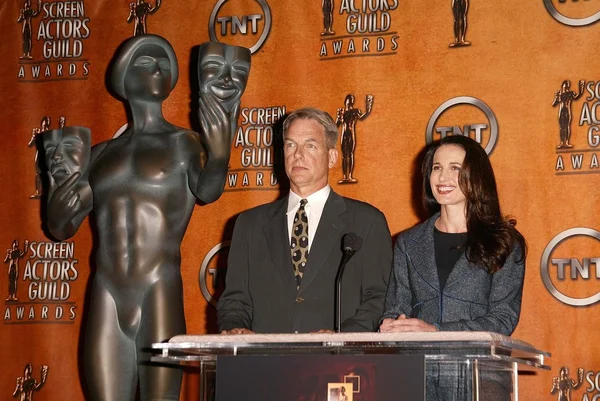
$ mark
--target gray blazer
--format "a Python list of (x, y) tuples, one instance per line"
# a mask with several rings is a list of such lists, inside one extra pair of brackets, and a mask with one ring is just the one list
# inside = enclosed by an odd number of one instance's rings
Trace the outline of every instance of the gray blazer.
[(247, 328), (260, 333), (307, 332), (334, 328), (335, 280), (342, 256), (341, 241), (344, 233), (353, 232), (363, 239), (363, 245), (346, 266), (343, 278), (342, 307), (342, 332), (376, 331), (383, 308), (388, 279), (392, 263), (392, 246), (390, 234), (384, 214), (369, 204), (340, 196), (332, 190), (327, 200), (314, 238), (301, 284), (297, 291), (292, 267), (286, 216), (288, 197), (254, 208), (240, 215), (235, 225), (228, 261), (225, 290), (218, 303), (218, 330), (229, 330), (233, 328)]
[(519, 320), (522, 296), (524, 275), (524, 260), (518, 262), (518, 249), (513, 250), (502, 269), (494, 274), (488, 273), (486, 269), (472, 264), (462, 255), (452, 270), (442, 294), (440, 290), (434, 251), (434, 223), (439, 216), (439, 212), (420, 225), (401, 233), (398, 237), (394, 251), (394, 264), (388, 287), (383, 318), (396, 318), (401, 314), (418, 318), (430, 324), (436, 324), (442, 331), (488, 331), (509, 335), (513, 332)]

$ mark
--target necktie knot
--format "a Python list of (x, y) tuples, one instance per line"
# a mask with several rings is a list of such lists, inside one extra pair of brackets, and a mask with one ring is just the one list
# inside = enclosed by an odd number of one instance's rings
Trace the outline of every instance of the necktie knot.
[(307, 199), (301, 199), (300, 202), (300, 208), (302, 208), (303, 209), (308, 202)]

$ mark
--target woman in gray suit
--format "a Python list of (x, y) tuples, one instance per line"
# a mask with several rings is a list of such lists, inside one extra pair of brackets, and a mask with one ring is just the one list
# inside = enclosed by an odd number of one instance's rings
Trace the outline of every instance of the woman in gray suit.
[[(487, 331), (510, 335), (514, 330), (519, 319), (523, 286), (526, 247), (524, 238), (515, 228), (515, 220), (506, 218), (501, 214), (494, 174), (487, 154), (477, 142), (465, 136), (448, 136), (431, 146), (426, 152), (422, 167), (423, 179), (423, 202), (431, 217), (419, 225), (400, 234), (395, 245), (393, 270), (390, 277), (380, 332), (447, 331)], [(436, 387), (444, 387), (442, 374)], [(456, 383), (455, 377), (447, 384)]]

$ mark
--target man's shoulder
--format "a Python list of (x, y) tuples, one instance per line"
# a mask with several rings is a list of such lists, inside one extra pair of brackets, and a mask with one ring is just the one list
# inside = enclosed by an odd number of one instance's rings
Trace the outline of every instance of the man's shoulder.
[(383, 216), (383, 212), (382, 212), (376, 207), (364, 201), (359, 200), (347, 197), (341, 196), (346, 205), (347, 209), (356, 213), (360, 213), (365, 214), (376, 216)]
[(285, 208), (285, 200), (288, 198), (282, 198), (268, 203), (259, 205), (242, 212), (238, 217), (238, 221), (253, 221), (263, 219), (269, 216), (274, 216), (281, 207)]

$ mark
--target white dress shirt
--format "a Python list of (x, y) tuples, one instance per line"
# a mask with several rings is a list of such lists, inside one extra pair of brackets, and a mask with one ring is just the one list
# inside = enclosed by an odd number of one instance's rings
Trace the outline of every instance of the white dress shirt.
[[(308, 248), (309, 252), (321, 218), (325, 204), (332, 188), (327, 184), (325, 187), (307, 197), (307, 204), (305, 205), (305, 209), (308, 220), (308, 228), (309, 232), (308, 241)], [(291, 241), (291, 234), (295, 215), (300, 205), (301, 197), (292, 191), (290, 190), (287, 209), (287, 221), (289, 244)]]

